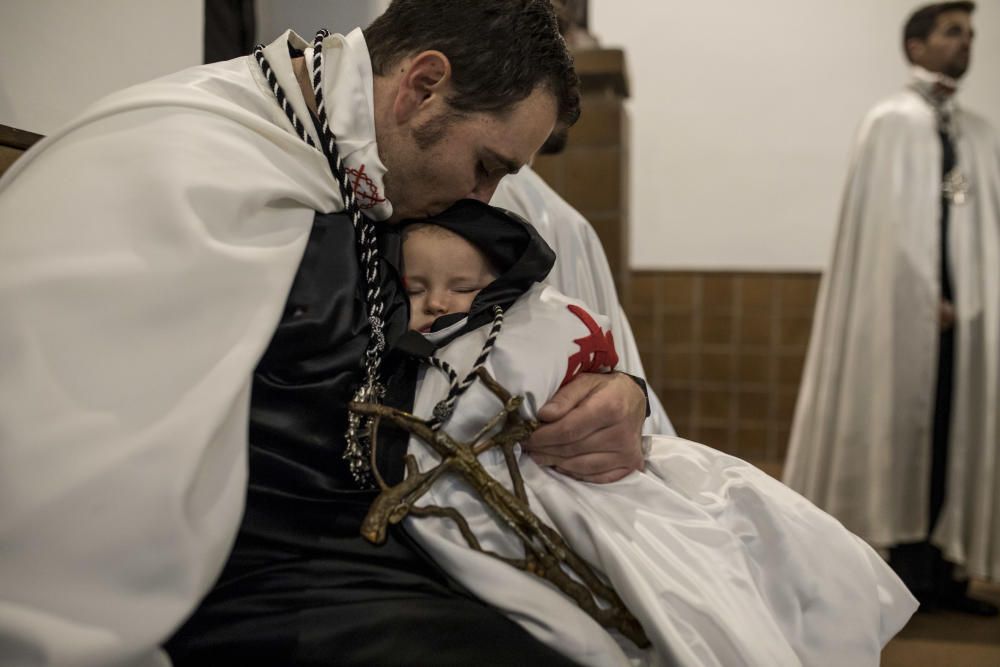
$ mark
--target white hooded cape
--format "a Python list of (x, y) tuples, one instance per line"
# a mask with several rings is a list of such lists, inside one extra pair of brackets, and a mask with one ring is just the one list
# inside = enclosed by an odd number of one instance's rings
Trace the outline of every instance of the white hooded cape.
[[(618, 297), (606, 255), (593, 227), (582, 215), (563, 199), (536, 173), (526, 166), (516, 174), (503, 178), (490, 204), (512, 211), (529, 221), (557, 254), (556, 263), (544, 282), (566, 295), (581, 301), (593, 311), (608, 314), (617, 345), (620, 361), (619, 370), (646, 379), (645, 373), (634, 336)], [(647, 387), (650, 414), (642, 432), (673, 435), (675, 431), (660, 401), (651, 387)]]
[[(406, 527), (448, 572), (480, 597), (498, 607), (542, 641), (584, 665), (676, 665), (697, 667), (878, 665), (881, 648), (905, 623), (917, 606), (900, 581), (872, 549), (802, 497), (744, 461), (672, 436), (647, 436), (652, 442), (646, 469), (611, 484), (588, 484), (539, 467), (526, 456), (519, 458), (531, 506), (542, 519), (559, 530), (579, 555), (603, 572), (644, 627), (653, 647), (643, 652), (622, 636), (607, 632), (554, 587), (544, 581), (469, 548), (453, 522), (438, 518), (406, 518)], [(534, 415), (559, 386), (567, 372), (568, 357), (580, 350), (573, 340), (589, 335), (586, 327), (566, 306), (580, 303), (538, 285), (507, 310), (502, 328), (485, 368), (513, 394), (525, 396), (524, 413)], [(443, 476), (419, 503), (458, 508), (485, 549), (520, 558), (520, 546), (460, 478)], [(444, 430), (461, 441), (470, 437), (501, 407), (499, 401), (478, 381), (460, 398)], [(464, 378), (487, 337), (488, 325), (458, 338), (437, 352)], [(432, 368), (421, 373), (414, 413), (425, 420), (449, 388), (443, 373)], [(510, 479), (501, 453), (491, 449), (479, 457), (491, 474), (510, 489)], [(440, 458), (414, 437), (408, 446), (423, 471), (436, 466)], [(596, 314), (595, 320), (605, 329), (609, 319)]]
[[(940, 239), (941, 145), (932, 108), (918, 93), (905, 89), (876, 106), (863, 121), (854, 151), (831, 265), (822, 282), (791, 437), (784, 481), (878, 547), (927, 539), (930, 450), (937, 367)], [(946, 498), (932, 541), (973, 576), (1000, 578), (1000, 143), (982, 118), (959, 109), (956, 113), (958, 162), (970, 182), (970, 200), (964, 205), (950, 207), (949, 258), (956, 293), (957, 329), (954, 388)]]
[[(166, 663), (158, 648), (208, 591), (226, 560), (242, 514), (247, 478), (247, 424), (251, 374), (275, 330), (316, 213), (341, 210), (339, 191), (323, 155), (296, 136), (251, 56), (194, 68), (111, 95), (25, 154), (0, 180), (0, 502), (0, 664), (9, 667), (60, 665), (104, 667)], [(324, 87), (330, 121), (347, 167), (362, 170), (379, 186), (385, 169), (378, 160), (372, 112), (372, 72), (361, 30), (325, 40)], [(292, 69), (286, 42), (305, 50), (308, 44), (287, 32), (265, 51), (299, 118), (310, 118)], [(385, 202), (368, 213), (385, 218), (392, 210)]]

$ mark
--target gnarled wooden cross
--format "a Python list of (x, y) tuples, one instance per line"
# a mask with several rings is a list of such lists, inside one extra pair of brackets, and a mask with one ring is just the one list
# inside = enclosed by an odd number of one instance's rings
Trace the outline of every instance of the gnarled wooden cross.
[[(502, 401), (503, 407), (469, 442), (458, 442), (442, 430), (433, 430), (422, 420), (409, 413), (382, 405), (351, 402), (348, 409), (373, 418), (372, 429), (377, 429), (378, 419), (385, 418), (430, 445), (441, 457), (440, 463), (430, 470), (420, 471), (412, 454), (406, 457), (407, 477), (396, 486), (388, 486), (378, 474), (375, 462), (377, 442), (376, 432), (372, 434), (372, 467), (381, 492), (372, 505), (362, 525), (362, 536), (374, 543), (383, 543), (388, 525), (398, 523), (407, 515), (445, 517), (454, 521), (470, 547), (551, 582), (604, 627), (616, 629), (643, 649), (650, 645), (642, 627), (618, 596), (582, 558), (575, 554), (558, 532), (541, 521), (531, 510), (514, 453), (514, 445), (526, 439), (537, 426), (537, 422), (525, 419), (517, 412), (524, 398), (512, 396), (482, 368), (477, 377)], [(524, 547), (524, 558), (510, 558), (482, 548), (465, 519), (456, 509), (448, 507), (414, 505), (447, 471), (459, 474), (477, 491), (482, 499), (518, 538)], [(480, 463), (477, 456), (494, 447), (499, 447), (503, 453), (514, 487), (513, 493), (492, 477)]]

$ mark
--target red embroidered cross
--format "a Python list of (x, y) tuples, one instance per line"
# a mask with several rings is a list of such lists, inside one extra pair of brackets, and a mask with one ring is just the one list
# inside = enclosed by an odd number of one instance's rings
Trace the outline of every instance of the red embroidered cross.
[(365, 172), (366, 167), (363, 163), (359, 169), (347, 168), (346, 173), (352, 180), (352, 187), (360, 209), (369, 209), (380, 203), (384, 202), (385, 198), (380, 196), (379, 189), (372, 179)]
[(582, 321), (589, 331), (589, 335), (573, 341), (581, 348), (578, 352), (572, 354), (568, 359), (567, 371), (561, 383), (560, 388), (581, 372), (597, 372), (603, 369), (612, 370), (619, 361), (615, 348), (613, 336), (611, 331), (604, 332), (587, 311), (577, 305), (568, 305), (568, 309)]

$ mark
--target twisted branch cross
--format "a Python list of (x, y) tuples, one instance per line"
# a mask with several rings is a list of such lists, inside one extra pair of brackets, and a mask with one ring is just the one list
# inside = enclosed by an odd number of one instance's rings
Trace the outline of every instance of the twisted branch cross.
[[(524, 419), (518, 412), (524, 397), (510, 395), (485, 369), (479, 368), (478, 378), (504, 405), (469, 442), (458, 442), (442, 430), (434, 431), (422, 420), (407, 412), (376, 404), (350, 402), (349, 409), (372, 418), (372, 467), (381, 492), (372, 505), (362, 525), (362, 536), (376, 544), (384, 543), (388, 524), (398, 524), (407, 515), (444, 517), (453, 521), (471, 548), (549, 581), (572, 599), (587, 613), (604, 627), (616, 629), (642, 649), (650, 645), (642, 627), (611, 587), (604, 583), (595, 571), (569, 547), (560, 534), (540, 520), (531, 510), (514, 453), (514, 446), (527, 438), (538, 425), (536, 421)], [(416, 507), (416, 503), (442, 475), (449, 471), (459, 474), (477, 491), (483, 500), (518, 538), (524, 547), (524, 558), (511, 558), (483, 549), (463, 516), (454, 508), (431, 505)], [(441, 462), (430, 470), (420, 471), (412, 454), (406, 456), (407, 477), (397, 485), (389, 487), (378, 473), (375, 463), (378, 421), (385, 418), (431, 446), (441, 456)], [(478, 455), (494, 447), (501, 448), (514, 488), (513, 493), (493, 478), (479, 462)], [(485, 437), (498, 426), (502, 426), (494, 435)], [(576, 577), (569, 576), (563, 566), (567, 567)]]

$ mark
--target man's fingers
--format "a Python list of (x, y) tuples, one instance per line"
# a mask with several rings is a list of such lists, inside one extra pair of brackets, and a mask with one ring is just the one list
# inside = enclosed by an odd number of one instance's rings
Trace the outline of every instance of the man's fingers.
[(543, 455), (532, 455), (532, 459), (540, 465), (549, 466), (558, 471), (576, 479), (597, 482), (607, 478), (620, 479), (630, 472), (641, 468), (641, 461), (626, 463), (618, 453), (599, 452), (579, 456), (568, 459)]
[(551, 428), (553, 435), (548, 432), (542, 432), (543, 439), (535, 441), (534, 436), (525, 443), (523, 447), (525, 451), (531, 454), (543, 454), (563, 460), (590, 453), (609, 452), (616, 453), (626, 448), (623, 441), (623, 431), (618, 424), (602, 425), (580, 437), (563, 437), (564, 432), (557, 429), (573, 429), (572, 425), (567, 427), (561, 422), (539, 428)]
[(644, 465), (640, 441), (640, 432), (645, 410), (645, 394), (629, 377), (617, 374), (581, 374), (562, 389), (547, 407), (555, 414), (572, 404), (562, 417), (539, 427), (523, 445), (526, 452), (540, 465), (552, 466), (577, 479), (598, 483), (617, 480), (634, 470), (642, 470)]
[(595, 475), (584, 477), (574, 477), (581, 481), (598, 484), (605, 484), (619, 481), (634, 471), (628, 468), (617, 468), (607, 472)]
[[(640, 450), (626, 449), (619, 446), (612, 448), (592, 445), (580, 447), (577, 443), (560, 447), (554, 447), (529, 452), (529, 456), (539, 465), (555, 467), (577, 478), (586, 478), (611, 472), (616, 469), (633, 470), (643, 469), (644, 460)], [(617, 441), (604, 438), (602, 445), (613, 443), (617, 445)], [(583, 452), (567, 455), (567, 451)]]
[(527, 451), (534, 451), (547, 448), (564, 446), (568, 444), (581, 443), (594, 433), (603, 430), (607, 425), (604, 414), (593, 411), (574, 411), (557, 421), (549, 424), (542, 424), (523, 445)]
[(553, 422), (561, 419), (582, 402), (594, 391), (600, 386), (600, 376), (590, 373), (582, 373), (574, 378), (564, 386), (560, 388), (550, 400), (539, 409), (538, 418), (541, 422)]
[[(617, 424), (631, 425), (627, 416), (629, 412), (625, 398), (618, 392), (607, 388), (619, 378), (606, 374), (581, 374), (559, 391), (553, 399), (560, 397), (558, 404), (549, 403), (538, 412), (541, 420), (545, 407), (555, 406), (551, 415), (573, 402), (572, 407), (562, 416), (548, 423), (543, 423), (524, 444), (527, 450), (582, 441), (603, 428)], [(641, 418), (637, 426), (641, 429)]]

